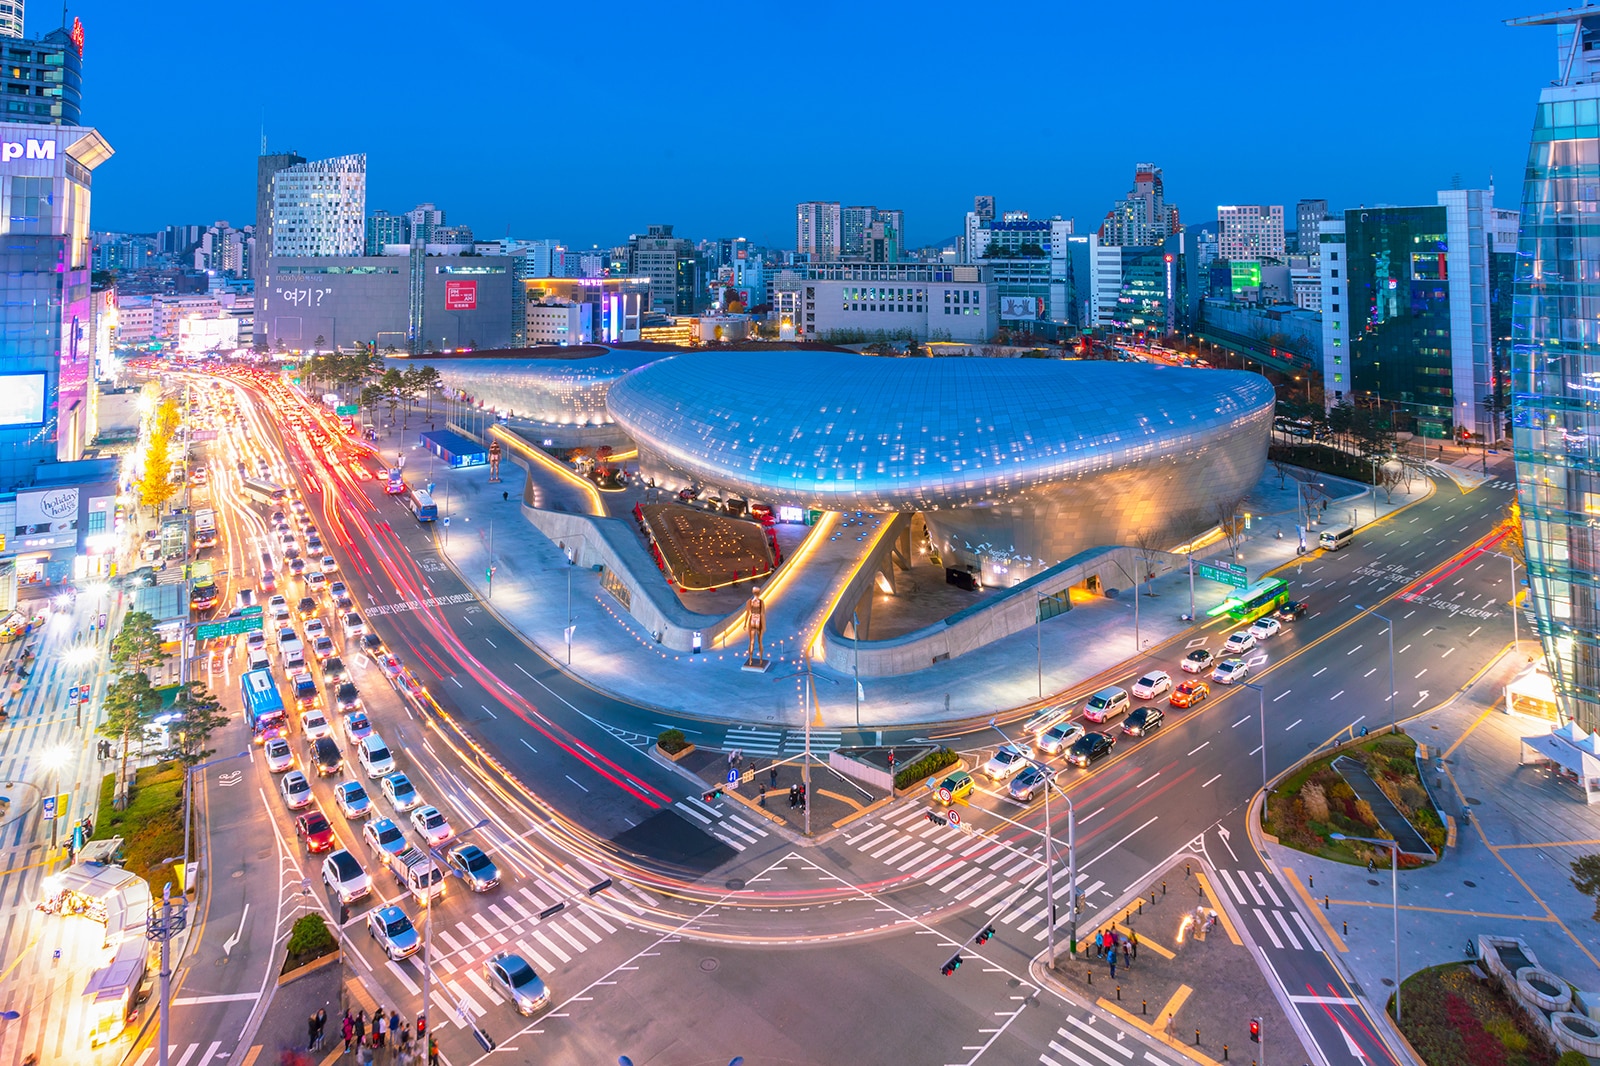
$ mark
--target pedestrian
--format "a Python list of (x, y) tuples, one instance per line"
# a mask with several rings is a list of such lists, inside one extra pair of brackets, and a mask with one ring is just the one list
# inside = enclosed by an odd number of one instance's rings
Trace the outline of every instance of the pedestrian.
[(397, 1009), (393, 1009), (390, 1015), (388, 1029), (392, 1043), (398, 1043), (398, 1036), (402, 1022), (401, 1015)]
[(1114, 944), (1108, 950), (1108, 955), (1110, 971), (1110, 977), (1114, 980), (1116, 976), (1117, 954)]
[(308, 1050), (315, 1050), (317, 1035), (317, 1016), (314, 1011), (308, 1018), (308, 1036), (307, 1040)]
[(431, 1035), (428, 1040), (427, 1066), (439, 1066), (439, 1052), (437, 1044)]
[(373, 1017), (372, 1028), (372, 1047), (377, 1048), (383, 1048), (384, 1042), (385, 1014), (380, 1006)]
[(766, 786), (764, 785), (759, 786), (758, 799), (758, 804), (761, 808), (765, 809), (765, 804)]
[(503, 491), (502, 495), (503, 497), (503, 502), (508, 501), (509, 495), (508, 491)]
[(1138, 942), (1136, 929), (1130, 933), (1131, 960), (1136, 961), (1137, 956)]
[(354, 1030), (357, 1046), (364, 1046), (366, 1042), (367, 1018), (366, 1013), (363, 1008), (357, 1014), (354, 1024)]
[(1124, 939), (1122, 947), (1123, 951), (1123, 959), (1125, 967), (1130, 966), (1132, 961), (1130, 942)]
[(323, 1048), (327, 1018), (327, 1013), (325, 1008), (319, 1008), (317, 1015), (315, 1049), (320, 1050)]
[(775, 789), (777, 785), (779, 772), (777, 763), (774, 761), (769, 767), (769, 777), (770, 787)]
[(360, 1046), (357, 1055), (357, 1062), (358, 1066), (372, 1066), (373, 1060), (373, 1050), (368, 1046), (364, 1044)]
[(346, 1009), (342, 1022), (341, 1030), (344, 1043), (344, 1053), (349, 1055), (354, 1037), (354, 1022), (351, 1013)]

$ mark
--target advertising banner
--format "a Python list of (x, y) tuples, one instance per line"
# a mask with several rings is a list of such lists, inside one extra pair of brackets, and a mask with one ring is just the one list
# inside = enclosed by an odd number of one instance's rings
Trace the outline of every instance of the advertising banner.
[(15, 533), (19, 538), (45, 534), (72, 534), (65, 542), (75, 542), (79, 507), (79, 487), (56, 488), (18, 493), (16, 503)]
[(0, 426), (39, 425), (44, 421), (46, 382), (45, 373), (0, 375)]
[(446, 309), (451, 310), (475, 310), (477, 302), (477, 282), (473, 280), (447, 280), (446, 285)]
[(1000, 315), (1001, 319), (1024, 320), (1034, 320), (1043, 317), (1043, 300), (1036, 297), (1024, 296), (1001, 296), (1000, 301)]

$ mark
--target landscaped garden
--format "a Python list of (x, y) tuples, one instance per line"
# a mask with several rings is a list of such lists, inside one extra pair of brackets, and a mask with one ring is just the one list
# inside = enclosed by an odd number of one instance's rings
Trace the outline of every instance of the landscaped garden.
[[(1405, 734), (1385, 734), (1307, 764), (1269, 793), (1263, 813), (1263, 828), (1286, 845), (1327, 859), (1361, 865), (1371, 861), (1388, 866), (1389, 850), (1332, 838), (1335, 833), (1388, 839), (1371, 805), (1358, 797), (1331, 764), (1342, 754), (1361, 762), (1376, 783), (1437, 854), (1443, 848), (1446, 832), (1421, 782), (1415, 758), (1416, 742)], [(1421, 865), (1425, 860), (1401, 854), (1401, 867)]]
[(125, 868), (147, 880), (159, 901), (163, 885), (172, 882), (175, 896), (182, 892), (177, 877), (177, 863), (161, 865), (162, 859), (183, 855), (183, 819), (181, 797), (184, 771), (178, 762), (165, 762), (137, 770), (129, 789), (129, 801), (123, 809), (117, 810), (112, 803), (116, 774), (108, 774), (103, 778), (98, 812), (95, 818), (93, 839), (121, 837)]
[(1530, 1020), (1497, 986), (1476, 976), (1466, 964), (1452, 963), (1419, 971), (1403, 982), (1401, 1030), (1427, 1066), (1574, 1066), (1586, 1066), (1588, 1059), (1575, 1051), (1558, 1056), (1552, 1043), (1534, 1029)]

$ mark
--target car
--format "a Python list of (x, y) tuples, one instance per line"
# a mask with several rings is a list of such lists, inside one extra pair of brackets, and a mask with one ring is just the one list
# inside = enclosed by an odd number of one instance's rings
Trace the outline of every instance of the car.
[(372, 813), (371, 799), (359, 782), (347, 781), (335, 786), (335, 802), (347, 817), (353, 819), (365, 818)]
[(1031, 803), (1037, 793), (1043, 789), (1052, 776), (1048, 769), (1032, 763), (1012, 780), (1009, 787), (1010, 798), (1020, 803)]
[(345, 734), (350, 743), (356, 744), (372, 732), (372, 726), (365, 712), (358, 710), (343, 717), (343, 723)]
[(272, 592), (277, 586), (277, 579), (274, 571), (270, 569), (266, 569), (261, 572), (260, 583), (263, 591)]
[(291, 646), (302, 644), (297, 632), (290, 626), (281, 627), (276, 636), (277, 647), (280, 652)]
[(1024, 723), (1023, 732), (1034, 737), (1037, 737), (1069, 717), (1071, 708), (1057, 705), (1044, 708), (1035, 714)]
[(392, 680), (396, 679), (400, 676), (404, 669), (402, 662), (396, 657), (392, 655), (386, 655), (379, 660), (379, 667), (385, 676)]
[(306, 550), (310, 555), (321, 556), (325, 554), (322, 542), (318, 536), (312, 535), (307, 538), (306, 543)]
[(332, 732), (332, 728), (322, 710), (315, 708), (300, 713), (300, 723), (305, 735), (308, 746), (313, 744), (317, 739), (330, 736)]
[(1115, 738), (1103, 733), (1091, 732), (1086, 734), (1074, 743), (1068, 754), (1068, 762), (1085, 769), (1103, 757), (1110, 754), (1115, 745)]
[(1212, 667), (1216, 656), (1209, 650), (1205, 648), (1198, 648), (1188, 653), (1180, 664), (1182, 671), (1192, 673), (1201, 673)]
[(337, 580), (330, 583), (329, 588), (330, 594), (336, 597), (348, 595), (347, 585), (341, 580)]
[(272, 523), (276, 526), (282, 526), (287, 524), (287, 519), (285, 513), (281, 510), (277, 510), (272, 513), (271, 518)]
[(296, 606), (296, 611), (299, 618), (303, 620), (312, 618), (316, 614), (317, 606), (316, 601), (313, 597), (308, 596), (300, 598)]
[(1190, 679), (1183, 682), (1173, 690), (1168, 702), (1172, 706), (1178, 708), (1187, 708), (1195, 706), (1208, 698), (1209, 694), (1209, 686), (1204, 682), (1197, 679)]
[(341, 657), (337, 656), (331, 656), (322, 662), (323, 679), (325, 684), (332, 686), (347, 680), (348, 676), (348, 671)]
[(341, 849), (330, 854), (324, 861), (322, 869), (322, 879), (325, 885), (335, 890), (341, 902), (347, 904), (368, 895), (372, 890), (371, 879), (354, 855), (348, 849)]
[(334, 655), (336, 648), (331, 638), (326, 636), (319, 636), (312, 643), (312, 649), (313, 653), (319, 661), (324, 661)]
[(343, 632), (347, 640), (353, 640), (366, 632), (365, 622), (358, 613), (351, 611), (344, 615), (342, 621)]
[(1135, 736), (1146, 736), (1164, 723), (1164, 711), (1157, 703), (1140, 707), (1131, 712), (1125, 721), (1122, 728), (1123, 733)]
[(282, 737), (273, 737), (265, 742), (264, 751), (267, 766), (270, 772), (275, 773), (285, 772), (293, 768), (296, 760), (288, 741)]
[(312, 751), (318, 775), (323, 776), (342, 773), (344, 766), (343, 755), (336, 742), (331, 736), (322, 736), (313, 743)]
[(287, 553), (297, 551), (292, 547), (286, 550), (286, 568), (292, 576), (303, 579), (306, 568), (305, 561)]
[(1309, 610), (1309, 604), (1304, 601), (1292, 601), (1279, 607), (1276, 613), (1278, 619), (1284, 622), (1290, 622), (1298, 620), (1306, 615)]
[(305, 621), (304, 628), (305, 638), (309, 641), (328, 635), (326, 624), (320, 617), (311, 617)]
[(290, 615), (290, 609), (285, 596), (279, 594), (271, 597), (269, 601), (269, 612), (274, 619), (279, 620), (287, 619)]
[(309, 589), (315, 592), (321, 592), (326, 586), (326, 578), (322, 571), (318, 570), (313, 570), (306, 572), (304, 576), (305, 583)]
[(313, 797), (309, 782), (300, 770), (291, 770), (280, 781), (280, 790), (289, 809), (294, 810), (303, 809), (311, 804)]
[(396, 765), (392, 753), (380, 735), (371, 731), (357, 746), (357, 753), (360, 762), (370, 778), (378, 779), (396, 771)]
[(493, 956), (484, 963), (484, 973), (490, 985), (510, 1000), (520, 1015), (532, 1015), (549, 1004), (550, 990), (530, 964), (519, 955), (512, 953), (501, 953)]
[(1222, 661), (1211, 674), (1211, 679), (1222, 684), (1231, 684), (1242, 680), (1249, 675), (1249, 667), (1244, 659), (1233, 658)]
[(363, 704), (357, 686), (346, 680), (338, 686), (335, 696), (336, 704), (341, 713), (348, 713), (362, 708)]
[(354, 608), (354, 602), (347, 592), (333, 595), (333, 602), (335, 609), (341, 612), (348, 612)]
[(246, 651), (257, 651), (264, 650), (265, 646), (265, 634), (260, 630), (250, 632), (246, 639)]
[(1230, 654), (1238, 654), (1254, 649), (1256, 645), (1256, 637), (1247, 629), (1236, 631), (1229, 635), (1224, 645), (1224, 652)]
[(321, 810), (314, 810), (296, 819), (296, 835), (301, 841), (307, 853), (318, 853), (331, 850), (335, 842), (333, 827)]
[(338, 571), (338, 564), (334, 557), (325, 554), (320, 557), (319, 565), (321, 570), (324, 574)]
[(297, 515), (301, 515), (306, 514), (307, 506), (303, 500), (297, 498), (291, 501), (291, 507)]
[(1128, 711), (1130, 707), (1130, 700), (1127, 692), (1115, 686), (1109, 686), (1093, 694), (1085, 704), (1084, 716), (1088, 721), (1098, 724), (1106, 722)]
[(402, 813), (413, 809), (421, 804), (422, 800), (407, 776), (402, 771), (386, 775), (380, 783), (380, 790), (393, 809)]
[(361, 637), (361, 647), (364, 652), (374, 656), (381, 655), (385, 649), (382, 640), (374, 632), (368, 632)]
[(1064, 721), (1048, 729), (1039, 739), (1039, 747), (1042, 752), (1051, 755), (1057, 755), (1070, 748), (1085, 732), (1084, 726), (1074, 721)]
[(190, 604), (191, 608), (203, 610), (216, 606), (220, 598), (220, 591), (215, 582), (208, 578), (203, 578), (195, 581), (191, 589), (190, 598)]
[(403, 832), (395, 822), (387, 818), (380, 818), (367, 821), (362, 828), (362, 835), (373, 852), (377, 854), (382, 862), (387, 862), (387, 857), (395, 856), (406, 850), (410, 845)]
[(391, 905), (376, 909), (368, 914), (367, 925), (370, 938), (377, 942), (391, 961), (397, 961), (416, 953), (421, 944), (416, 928), (402, 909), (397, 906)]
[(497, 867), (476, 844), (463, 844), (448, 852), (447, 862), (474, 892), (485, 892), (497, 886), (500, 881)]
[(1164, 671), (1157, 670), (1146, 674), (1137, 681), (1132, 687), (1133, 696), (1140, 699), (1153, 699), (1171, 691), (1172, 681), (1169, 674)]
[(1248, 631), (1255, 639), (1260, 640), (1270, 639), (1281, 631), (1282, 627), (1281, 623), (1274, 617), (1264, 617), (1258, 619), (1251, 624)]
[(284, 669), (289, 672), (303, 669), (305, 664), (302, 644), (297, 641), (283, 651), (282, 658)]
[(974, 791), (975, 783), (971, 775), (963, 771), (954, 771), (937, 784), (935, 795), (940, 803), (947, 805), (966, 799)]
[(982, 772), (992, 780), (998, 782), (1003, 782), (1008, 780), (1027, 766), (1029, 753), (1016, 744), (1007, 743), (999, 746), (994, 756), (985, 763)]
[(443, 812), (430, 804), (413, 810), (410, 814), (410, 821), (413, 827), (429, 846), (437, 846), (446, 842), (454, 836), (454, 832)]

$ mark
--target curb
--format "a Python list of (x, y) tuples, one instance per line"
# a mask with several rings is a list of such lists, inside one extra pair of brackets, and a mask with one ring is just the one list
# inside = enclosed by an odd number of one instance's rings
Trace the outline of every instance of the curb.
[(279, 989), (300, 978), (331, 965), (342, 961), (342, 950), (336, 947), (335, 950), (312, 961), (280, 974), (276, 979), (276, 985)]

